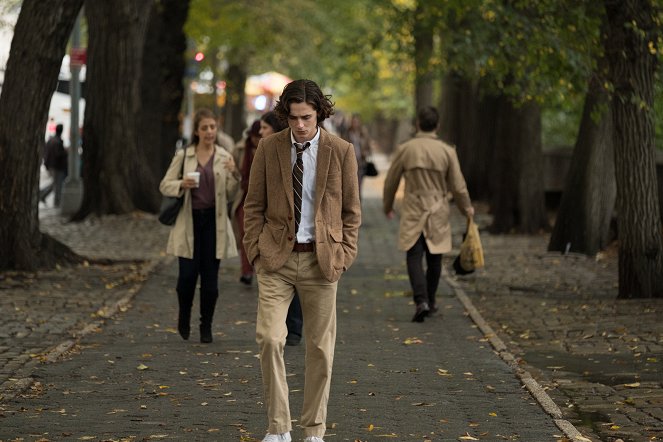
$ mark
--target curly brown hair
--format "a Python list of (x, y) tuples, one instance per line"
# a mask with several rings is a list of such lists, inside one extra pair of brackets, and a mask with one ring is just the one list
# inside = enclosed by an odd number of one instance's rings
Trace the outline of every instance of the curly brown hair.
[(331, 95), (324, 95), (320, 88), (314, 81), (305, 79), (298, 79), (286, 85), (274, 109), (280, 119), (286, 122), (290, 112), (290, 105), (293, 103), (306, 103), (312, 106), (316, 110), (318, 126), (327, 118), (334, 114), (334, 104), (331, 100)]

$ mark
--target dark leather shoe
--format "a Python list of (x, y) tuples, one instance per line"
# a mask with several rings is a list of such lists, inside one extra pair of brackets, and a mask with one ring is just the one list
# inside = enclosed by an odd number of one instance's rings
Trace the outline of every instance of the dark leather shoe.
[(242, 283), (250, 286), (252, 283), (252, 275), (242, 275), (239, 280)]
[(300, 344), (301, 340), (301, 336), (300, 336), (293, 333), (292, 334), (288, 334), (286, 338), (286, 345), (289, 346), (296, 346)]
[(428, 316), (430, 316), (434, 314), (438, 313), (439, 309), (435, 304), (430, 304), (429, 307), (429, 311)]
[(429, 305), (425, 302), (423, 302), (417, 305), (415, 314), (412, 320), (412, 322), (424, 322), (425, 317), (429, 314), (430, 310)]

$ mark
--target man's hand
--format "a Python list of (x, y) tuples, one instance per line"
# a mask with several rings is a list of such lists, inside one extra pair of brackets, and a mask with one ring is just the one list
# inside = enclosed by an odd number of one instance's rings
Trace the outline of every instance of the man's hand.
[(473, 206), (468, 207), (466, 210), (467, 217), (473, 218), (475, 213)]
[(388, 219), (390, 220), (394, 218), (395, 217), (395, 213), (394, 210), (391, 210), (385, 214), (387, 218)]

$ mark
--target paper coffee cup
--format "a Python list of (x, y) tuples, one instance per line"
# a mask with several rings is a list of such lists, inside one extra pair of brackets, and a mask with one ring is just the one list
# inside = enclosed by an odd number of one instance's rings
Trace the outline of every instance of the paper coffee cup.
[(187, 172), (187, 177), (195, 179), (196, 187), (199, 187), (200, 179), (200, 173), (198, 172), (189, 172), (188, 174)]

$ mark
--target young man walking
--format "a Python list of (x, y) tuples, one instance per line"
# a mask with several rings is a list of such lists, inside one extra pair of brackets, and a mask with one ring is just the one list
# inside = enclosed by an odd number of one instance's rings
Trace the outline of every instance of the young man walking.
[(285, 320), (295, 289), (299, 295), (304, 319), (304, 337), (306, 345), (304, 400), (300, 422), (307, 442), (322, 442), (324, 436), (336, 333), (336, 295), (338, 279), (351, 265), (357, 254), (358, 231), (361, 217), (357, 177), (357, 164), (353, 145), (323, 130), (321, 123), (333, 113), (333, 104), (314, 81), (297, 79), (285, 87), (275, 110), (290, 128), (261, 139), (253, 161), (244, 209), (244, 244), (248, 259), (256, 269), (259, 291), (257, 323), (257, 339), (260, 349), (261, 366), (269, 426), (264, 442), (291, 442), (291, 424), (285, 366), (283, 355), (287, 332)]

